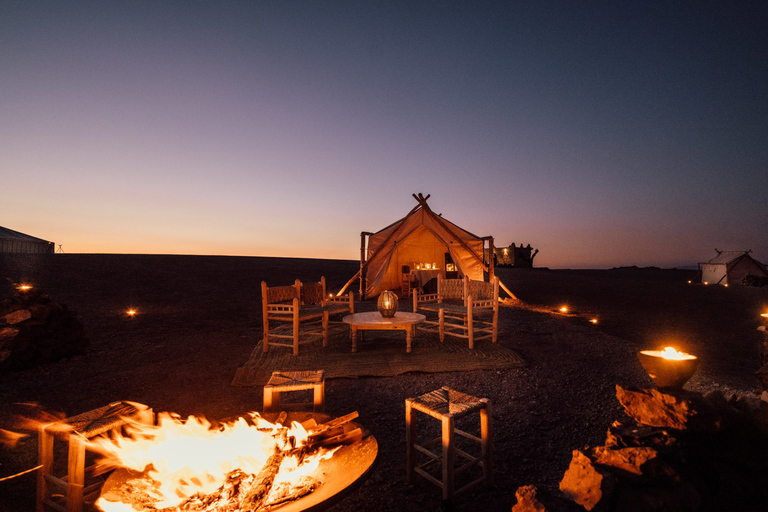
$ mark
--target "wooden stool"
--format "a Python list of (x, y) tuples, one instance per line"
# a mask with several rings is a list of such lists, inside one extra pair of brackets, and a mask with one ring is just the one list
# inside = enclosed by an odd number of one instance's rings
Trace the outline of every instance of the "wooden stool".
[[(416, 473), (443, 489), (443, 499), (450, 499), (481, 482), (492, 485), (493, 481), (491, 430), (491, 402), (487, 399), (481, 399), (444, 387), (415, 398), (406, 399), (407, 475), (408, 483), (414, 483)], [(413, 410), (420, 411), (442, 422), (442, 435), (421, 445), (417, 444), (416, 420)], [(480, 411), (480, 425), (481, 437), (479, 438), (457, 428), (454, 421), (477, 411)], [(475, 457), (455, 446), (454, 434), (458, 434), (468, 439), (479, 442), (481, 446), (481, 454)], [(456, 490), (456, 476), (462, 472), (476, 466), (481, 466), (482, 475)], [(442, 461), (442, 480), (434, 477), (425, 468), (430, 465)], [(427, 449), (438, 444), (442, 441), (442, 456)], [(417, 464), (419, 451), (431, 459), (421, 465)], [(469, 461), (459, 467), (455, 468), (456, 454)]]
[(270, 380), (264, 387), (263, 392), (263, 406), (265, 412), (273, 412), (280, 411), (281, 406), (280, 401), (280, 393), (287, 392), (314, 389), (314, 403), (305, 403), (291, 404), (291, 406), (299, 408), (313, 405), (313, 412), (324, 412), (324, 373), (322, 369), (318, 371), (282, 372), (277, 371), (272, 373)]
[[(86, 444), (87, 440), (120, 428), (133, 420), (143, 423), (154, 423), (153, 410), (143, 405), (131, 402), (115, 402), (115, 403), (57, 422), (44, 425), (39, 428), (39, 462), (42, 467), (38, 473), (36, 512), (43, 512), (49, 507), (59, 511), (74, 512), (81, 512), (85, 500), (95, 498), (98, 494), (103, 480), (85, 487), (85, 474)], [(54, 437), (69, 442), (68, 463), (68, 475), (60, 478), (52, 475), (54, 458)]]

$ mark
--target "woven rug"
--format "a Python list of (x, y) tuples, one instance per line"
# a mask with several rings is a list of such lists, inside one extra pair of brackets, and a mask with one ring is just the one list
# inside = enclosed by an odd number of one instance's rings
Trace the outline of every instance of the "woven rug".
[(267, 353), (263, 353), (263, 343), (259, 341), (247, 362), (237, 370), (231, 386), (262, 386), (267, 383), (273, 371), (291, 371), (324, 370), (326, 378), (381, 376), (393, 376), (409, 372), (456, 372), (476, 370), (493, 370), (523, 367), (528, 363), (514, 351), (488, 339), (476, 342), (474, 351), (468, 348), (467, 341), (448, 337), (442, 344), (436, 334), (419, 332), (412, 343), (412, 353), (406, 353), (405, 333), (401, 331), (366, 331), (364, 340), (358, 339), (358, 352), (352, 353), (348, 330), (332, 335), (327, 348), (323, 348), (321, 340), (299, 346), (299, 356), (293, 356), (290, 347), (271, 347)]

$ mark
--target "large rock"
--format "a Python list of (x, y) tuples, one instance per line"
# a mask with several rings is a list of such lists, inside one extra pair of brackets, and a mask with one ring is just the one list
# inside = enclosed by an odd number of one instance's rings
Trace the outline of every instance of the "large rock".
[(17, 296), (4, 299), (0, 303), (0, 371), (10, 371), (26, 369), (41, 364), (83, 354), (89, 345), (83, 326), (66, 307), (55, 302), (46, 296), (31, 292), (20, 292)]
[(560, 490), (569, 498), (589, 511), (593, 510), (600, 511), (610, 510), (611, 499), (616, 486), (616, 477), (610, 472), (595, 465), (589, 457), (579, 450), (574, 450), (571, 462), (559, 485)]
[(674, 394), (663, 393), (655, 389), (631, 390), (626, 390), (617, 384), (617, 398), (624, 408), (626, 414), (642, 425), (661, 428), (668, 428), (678, 430), (715, 431), (722, 428), (722, 417), (716, 413), (710, 405), (700, 394), (681, 392)]

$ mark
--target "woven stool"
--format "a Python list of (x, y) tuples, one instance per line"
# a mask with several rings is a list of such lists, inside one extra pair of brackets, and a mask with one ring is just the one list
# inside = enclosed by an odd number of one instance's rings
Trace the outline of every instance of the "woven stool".
[[(407, 479), (408, 483), (414, 483), (415, 475), (419, 474), (443, 490), (443, 499), (450, 499), (482, 482), (492, 486), (493, 481), (491, 430), (491, 402), (487, 399), (481, 399), (444, 387), (415, 398), (406, 399)], [(417, 443), (417, 422), (413, 410), (419, 411), (441, 421), (442, 435), (421, 445)], [(480, 415), (480, 438), (458, 429), (455, 425), (456, 420), (479, 411)], [(456, 447), (454, 433), (481, 444), (480, 456), (474, 456)], [(482, 475), (456, 490), (456, 475), (476, 466), (481, 466)], [(432, 475), (424, 468), (441, 461), (442, 469), (442, 481)], [(421, 465), (417, 464), (419, 452), (425, 455), (430, 459)], [(439, 445), (442, 441), (442, 453), (438, 454), (429, 450), (432, 446)], [(465, 464), (456, 467), (456, 455), (468, 460)]]
[(303, 403), (291, 404), (292, 407), (301, 408), (312, 405), (314, 412), (324, 412), (324, 391), (325, 383), (323, 370), (318, 371), (280, 372), (279, 371), (273, 372), (269, 381), (264, 387), (263, 392), (263, 406), (265, 412), (279, 411), (281, 407), (280, 398), (280, 393), (314, 389), (314, 403)]
[[(85, 501), (96, 497), (103, 482), (102, 480), (85, 487), (85, 470), (90, 468), (85, 468), (86, 450), (86, 440), (121, 428), (132, 420), (150, 424), (154, 422), (153, 410), (143, 405), (131, 402), (117, 402), (58, 422), (43, 425), (39, 429), (39, 463), (42, 467), (38, 473), (36, 512), (44, 512), (47, 507), (60, 511), (73, 512), (81, 512)], [(57, 477), (52, 474), (54, 461), (54, 438), (67, 441), (69, 445), (68, 458), (68, 476)]]

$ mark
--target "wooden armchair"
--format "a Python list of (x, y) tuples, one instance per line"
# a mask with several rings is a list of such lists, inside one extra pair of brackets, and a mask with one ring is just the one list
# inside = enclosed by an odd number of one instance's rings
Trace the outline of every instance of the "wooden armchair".
[(293, 285), (285, 286), (268, 287), (266, 282), (262, 282), (263, 342), (263, 349), (266, 353), (271, 345), (293, 347), (293, 355), (298, 355), (299, 345), (313, 341), (319, 337), (323, 338), (323, 346), (327, 347), (330, 317), (354, 313), (354, 295), (351, 291), (345, 296), (333, 296), (326, 293), (325, 279), (323, 276), (318, 283), (302, 283), (297, 279)]
[[(450, 279), (438, 278), (438, 294), (419, 294), (415, 290), (413, 301), (413, 311), (428, 314), (428, 319), (422, 323), (421, 330), (439, 333), (440, 341), (443, 342), (446, 335), (468, 339), (469, 348), (473, 349), (475, 340), (490, 338), (494, 344), (497, 340), (498, 330), (499, 283), (497, 277), (491, 282), (469, 280), (466, 276), (462, 279)], [(437, 312), (437, 321), (433, 318)]]

